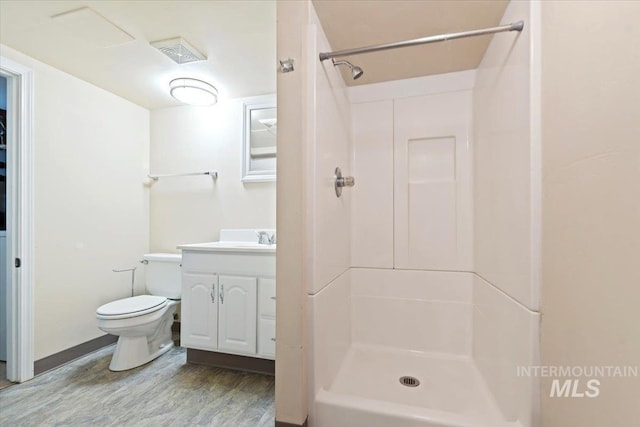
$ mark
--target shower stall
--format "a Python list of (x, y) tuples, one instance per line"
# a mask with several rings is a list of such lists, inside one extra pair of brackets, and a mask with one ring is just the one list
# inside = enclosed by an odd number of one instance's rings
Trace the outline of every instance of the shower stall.
[[(351, 79), (376, 70), (357, 68), (357, 58), (332, 50), (311, 3), (308, 7), (306, 38), (301, 43), (304, 102), (301, 109), (303, 144), (303, 273), (306, 320), (304, 327), (309, 425), (316, 427), (353, 427), (536, 426), (538, 422), (538, 386), (536, 378), (518, 376), (518, 367), (538, 364), (539, 284), (539, 202), (540, 149), (538, 124), (537, 2), (510, 2), (498, 31), (510, 31), (493, 37), (478, 69), (376, 84), (347, 87), (337, 64), (348, 66)], [(340, 198), (334, 190), (336, 167), (355, 179), (355, 186), (343, 188)]]

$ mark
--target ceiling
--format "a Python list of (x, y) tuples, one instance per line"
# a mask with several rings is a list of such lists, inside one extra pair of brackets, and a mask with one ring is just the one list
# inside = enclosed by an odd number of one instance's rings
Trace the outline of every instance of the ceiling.
[[(0, 42), (37, 59), (150, 109), (181, 105), (168, 94), (168, 82), (175, 77), (194, 77), (210, 82), (219, 89), (222, 99), (276, 93), (276, 0), (220, 1), (159, 0), (119, 1), (94, 0), (30, 1), (0, 0)], [(334, 51), (498, 25), (509, 0), (484, 1), (480, 0), (312, 0)], [(360, 55), (348, 59), (365, 70), (364, 77), (354, 81), (344, 71), (346, 84), (357, 85), (472, 69), (477, 67), (492, 36), (482, 36)], [(178, 65), (148, 43), (178, 36), (182, 37), (206, 56), (208, 60)], [(94, 12), (93, 21), (74, 19), (85, 15), (63, 14), (87, 6)]]
[[(0, 42), (6, 45), (147, 108), (152, 109), (181, 104), (168, 94), (168, 82), (175, 77), (194, 77), (207, 81), (217, 87), (221, 97), (233, 98), (276, 93), (276, 9), (274, 0), (246, 1), (20, 1), (1, 0), (0, 5)], [(182, 36), (207, 57), (206, 61), (179, 65), (151, 46), (149, 42)], [(98, 13), (80, 20), (81, 14), (70, 14), (57, 18), (51, 17), (86, 6)]]
[[(341, 50), (406, 40), (447, 33), (498, 26), (508, 4), (509, 0), (480, 1), (454, 0), (441, 1), (433, 0), (357, 0), (351, 1), (313, 0), (314, 6), (333, 50)], [(488, 35), (358, 55), (346, 58), (364, 70), (364, 75), (359, 80), (352, 80), (344, 69), (345, 82), (349, 85), (360, 85), (477, 68), (492, 36)]]

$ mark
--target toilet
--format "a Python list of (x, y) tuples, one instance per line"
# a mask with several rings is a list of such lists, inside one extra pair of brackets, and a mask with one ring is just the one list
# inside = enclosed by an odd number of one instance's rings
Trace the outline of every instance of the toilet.
[(146, 286), (150, 295), (141, 295), (114, 301), (101, 306), (96, 311), (98, 328), (105, 332), (119, 337), (109, 368), (113, 371), (129, 370), (147, 363), (167, 352), (173, 347), (172, 332), (173, 317), (181, 297), (181, 254), (145, 254), (142, 261), (145, 265)]

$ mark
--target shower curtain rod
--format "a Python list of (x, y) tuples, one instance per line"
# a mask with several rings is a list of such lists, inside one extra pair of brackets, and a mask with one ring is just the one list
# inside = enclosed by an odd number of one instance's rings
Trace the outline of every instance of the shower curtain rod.
[(483, 29), (454, 33), (430, 36), (411, 40), (390, 43), (359, 48), (350, 49), (332, 52), (320, 52), (319, 57), (320, 61), (340, 56), (348, 56), (391, 49), (399, 48), (431, 43), (455, 39), (496, 33), (510, 31), (522, 31), (524, 24), (523, 20), (506, 25)]

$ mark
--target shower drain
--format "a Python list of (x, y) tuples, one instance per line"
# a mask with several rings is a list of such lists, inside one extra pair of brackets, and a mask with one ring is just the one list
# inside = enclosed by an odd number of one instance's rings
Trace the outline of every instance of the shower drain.
[(411, 376), (403, 376), (399, 378), (400, 383), (405, 386), (410, 387), (416, 387), (420, 385), (420, 381), (416, 378)]

